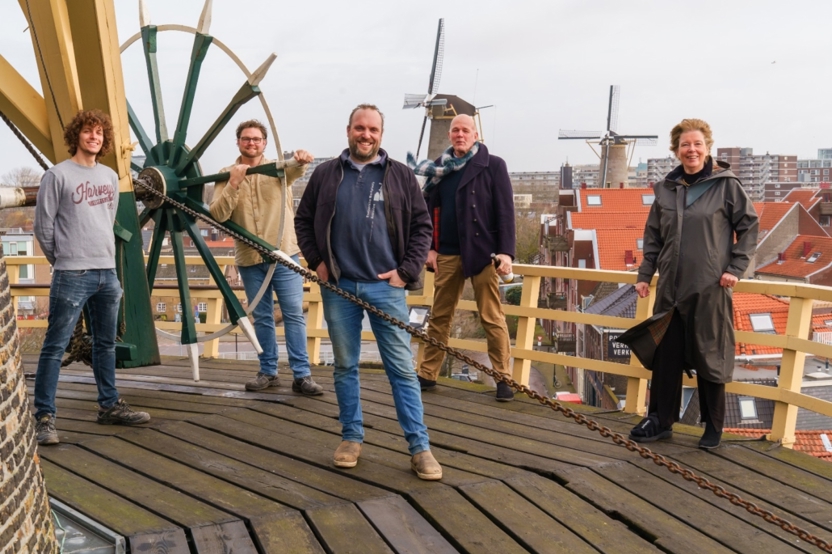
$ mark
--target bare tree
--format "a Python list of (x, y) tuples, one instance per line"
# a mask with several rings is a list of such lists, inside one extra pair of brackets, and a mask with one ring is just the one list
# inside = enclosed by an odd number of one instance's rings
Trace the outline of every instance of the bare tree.
[[(42, 170), (29, 167), (18, 167), (0, 176), (0, 186), (21, 187), (30, 187), (39, 185), (43, 172)], [(24, 207), (20, 208), (9, 208), (0, 210), (0, 228), (10, 229), (11, 228), (21, 228), (25, 230), (30, 230), (33, 224), (35, 211), (33, 207)]]

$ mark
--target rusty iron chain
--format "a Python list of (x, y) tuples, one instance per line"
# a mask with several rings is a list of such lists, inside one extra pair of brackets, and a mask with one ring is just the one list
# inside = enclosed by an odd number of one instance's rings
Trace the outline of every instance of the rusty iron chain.
[(517, 391), (558, 412), (593, 431), (597, 431), (602, 437), (611, 439), (615, 444), (650, 460), (702, 488), (706, 489), (772, 524), (827, 552), (832, 552), (832, 543), (817, 537), (768, 510), (761, 508), (752, 502), (748, 501), (671, 460), (646, 448), (605, 426), (515, 381), (510, 377), (485, 366), (467, 355), (431, 337), (423, 330), (415, 328), (391, 316), (331, 283), (323, 281), (314, 272), (291, 263), (254, 241), (226, 228), (218, 222), (168, 197), (140, 179), (134, 179), (134, 183), (178, 209), (222, 231), (258, 251), (261, 255), (302, 275), (307, 279), (358, 305), (387, 322), (405, 331), (412, 336), (427, 343), (489, 375), (497, 381), (505, 383)]

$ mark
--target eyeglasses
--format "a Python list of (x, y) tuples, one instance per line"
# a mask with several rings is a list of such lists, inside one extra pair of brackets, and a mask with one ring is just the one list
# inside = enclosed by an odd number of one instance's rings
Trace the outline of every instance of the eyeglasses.
[(250, 143), (259, 144), (265, 140), (261, 137), (242, 137), (238, 139), (238, 140), (243, 143)]

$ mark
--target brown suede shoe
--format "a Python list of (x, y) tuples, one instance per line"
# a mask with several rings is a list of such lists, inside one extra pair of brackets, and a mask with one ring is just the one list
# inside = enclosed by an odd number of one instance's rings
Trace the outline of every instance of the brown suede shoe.
[(356, 466), (361, 452), (361, 443), (349, 441), (342, 441), (334, 454), (333, 462), (336, 467), (345, 468), (351, 468)]
[(411, 460), (411, 468), (421, 480), (440, 480), (442, 477), (442, 468), (432, 454), (430, 450), (425, 450), (414, 455)]

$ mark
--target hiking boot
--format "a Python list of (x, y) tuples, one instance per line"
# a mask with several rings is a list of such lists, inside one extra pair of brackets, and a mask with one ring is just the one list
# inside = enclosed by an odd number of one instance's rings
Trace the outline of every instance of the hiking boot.
[(440, 480), (442, 477), (442, 469), (440, 465), (433, 456), (430, 450), (425, 450), (414, 455), (411, 460), (411, 468), (421, 480)]
[(293, 392), (309, 396), (315, 396), (323, 394), (322, 386), (314, 382), (310, 374), (301, 378), (297, 378), (293, 380), (292, 387)]
[(336, 467), (343, 468), (351, 468), (356, 466), (361, 452), (361, 443), (346, 440), (341, 442), (341, 443), (334, 453), (333, 462)]
[(245, 385), (245, 389), (249, 391), (257, 391), (272, 387), (279, 387), (278, 375), (269, 375), (259, 372), (253, 380), (249, 381)]
[(672, 427), (664, 428), (660, 426), (659, 420), (657, 414), (650, 414), (636, 425), (630, 432), (629, 439), (639, 443), (652, 442), (669, 438), (672, 436)]
[(705, 431), (699, 442), (699, 447), (708, 450), (718, 447), (720, 445), (722, 432), (717, 430), (710, 422), (707, 421)]
[(55, 416), (51, 414), (46, 414), (37, 420), (36, 427), (37, 441), (40, 446), (59, 444), (59, 440), (55, 425)]
[(421, 391), (429, 391), (435, 389), (437, 382), (433, 380), (426, 379), (419, 375), (417, 375)]
[(514, 400), (514, 393), (511, 388), (507, 383), (503, 382), (499, 382), (497, 385), (496, 400), (499, 402), (509, 402)]
[(136, 425), (145, 423), (151, 420), (149, 413), (143, 412), (135, 411), (120, 397), (116, 404), (105, 410), (100, 407), (97, 418), (98, 424), (113, 425)]

